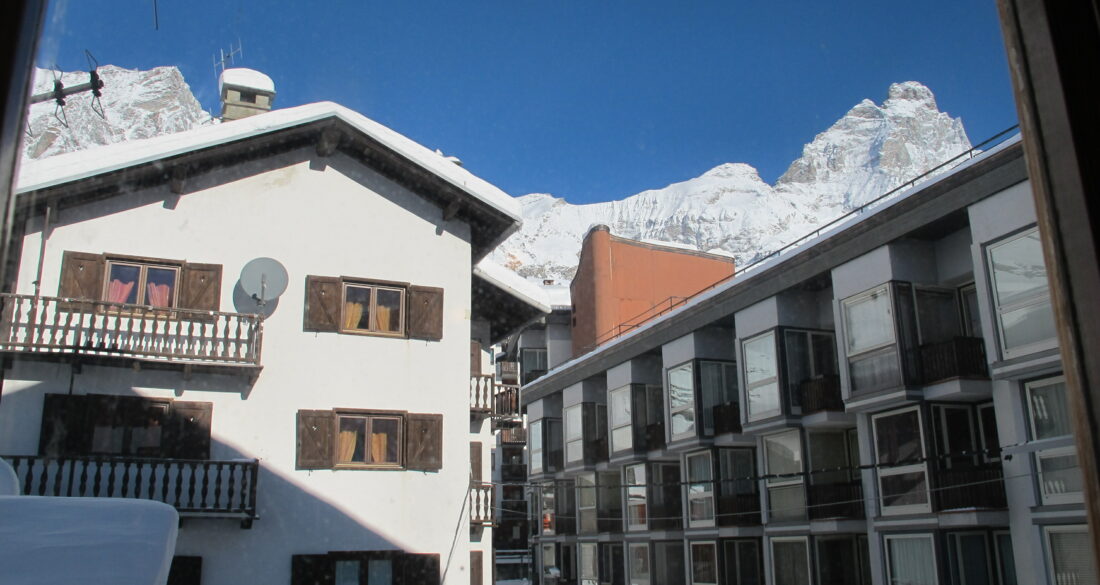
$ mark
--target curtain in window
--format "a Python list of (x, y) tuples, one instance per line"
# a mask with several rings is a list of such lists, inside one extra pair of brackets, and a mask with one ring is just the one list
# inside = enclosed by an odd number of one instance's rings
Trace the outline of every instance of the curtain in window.
[(170, 289), (169, 285), (165, 284), (158, 285), (150, 282), (147, 286), (147, 303), (152, 306), (159, 307), (168, 307), (170, 299)]
[(390, 307), (384, 306), (379, 304), (376, 308), (375, 326), (378, 331), (392, 331), (396, 329), (395, 325), (395, 311)]
[(348, 462), (352, 461), (356, 450), (358, 432), (354, 429), (349, 430), (340, 430), (337, 443), (337, 462)]
[(888, 540), (890, 571), (890, 585), (936, 585), (935, 572), (931, 538), (896, 538)]
[(360, 328), (360, 323), (365, 307), (363, 304), (355, 302), (346, 302), (344, 307), (345, 321), (344, 327), (347, 329), (356, 329)]
[(1083, 526), (1081, 531), (1062, 531), (1050, 533), (1050, 549), (1055, 580), (1055, 585), (1094, 585), (1100, 582), (1096, 569), (1092, 561), (1092, 552), (1089, 545), (1089, 537)]
[(385, 432), (371, 432), (371, 461), (375, 463), (387, 462), (387, 454), (389, 443), (389, 435)]
[(112, 279), (109, 284), (107, 301), (117, 303), (124, 303), (129, 297), (136, 283), (132, 281), (125, 283), (117, 279)]

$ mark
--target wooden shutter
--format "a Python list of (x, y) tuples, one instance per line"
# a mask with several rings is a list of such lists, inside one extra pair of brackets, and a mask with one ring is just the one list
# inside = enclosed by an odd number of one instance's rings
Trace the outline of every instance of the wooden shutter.
[(180, 459), (205, 460), (210, 458), (212, 402), (195, 402), (173, 401), (168, 410), (168, 419), (163, 438), (163, 449), (168, 456)]
[(86, 421), (90, 402), (85, 395), (46, 394), (44, 398), (40, 431), (39, 454), (52, 457), (83, 454), (90, 444), (90, 434)]
[(338, 331), (341, 312), (341, 283), (338, 277), (306, 276), (306, 296), (304, 320), (304, 330), (309, 331)]
[(441, 580), (440, 573), (440, 554), (405, 553), (401, 558), (403, 585), (439, 585)]
[(443, 419), (442, 414), (422, 414), (408, 413), (406, 417), (406, 468), (411, 470), (432, 471), (439, 471), (442, 467), (443, 441), (442, 439)]
[(408, 323), (408, 335), (412, 338), (439, 341), (443, 336), (443, 296), (444, 292), (442, 288), (417, 286), (409, 286), (408, 295), (409, 318)]
[(483, 569), (484, 565), (483, 558), (483, 552), (479, 550), (470, 550), (470, 581), (471, 585), (483, 585)]
[(332, 469), (334, 456), (333, 442), (335, 430), (335, 416), (332, 411), (322, 410), (300, 410), (297, 414), (297, 469)]
[(166, 585), (201, 585), (202, 563), (202, 556), (175, 556), (172, 560)]
[(470, 461), (471, 469), (470, 474), (471, 482), (479, 484), (482, 482), (482, 442), (470, 442)]
[(471, 376), (480, 376), (482, 372), (481, 345), (478, 341), (471, 340), (470, 351)]
[(292, 555), (291, 564), (291, 585), (331, 585), (335, 584), (334, 562), (331, 556), (320, 554), (312, 555)]
[(103, 284), (105, 261), (101, 254), (92, 254), (80, 252), (66, 251), (63, 254), (58, 296), (83, 300), (101, 300)]
[(178, 304), (180, 308), (218, 311), (220, 307), (220, 301), (222, 273), (222, 266), (217, 264), (207, 264), (187, 263), (182, 266), (181, 272)]

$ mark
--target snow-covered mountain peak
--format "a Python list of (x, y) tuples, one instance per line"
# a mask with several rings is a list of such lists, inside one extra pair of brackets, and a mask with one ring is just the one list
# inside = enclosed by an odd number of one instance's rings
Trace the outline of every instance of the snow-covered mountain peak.
[(918, 82), (912, 81), (891, 84), (888, 91), (888, 97), (884, 105), (887, 109), (896, 105), (896, 102), (903, 101), (917, 102), (918, 105), (933, 109), (938, 110), (934, 96), (930, 89)]
[(705, 172), (702, 176), (707, 177), (717, 177), (721, 178), (738, 177), (742, 177), (751, 180), (761, 180), (756, 168), (750, 165), (743, 163), (724, 163), (713, 168)]

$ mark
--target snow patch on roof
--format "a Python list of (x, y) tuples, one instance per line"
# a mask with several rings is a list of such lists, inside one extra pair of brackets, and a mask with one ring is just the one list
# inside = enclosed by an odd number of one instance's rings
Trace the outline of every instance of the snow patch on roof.
[(520, 204), (511, 196), (442, 156), (389, 128), (341, 105), (331, 102), (319, 102), (296, 107), (277, 110), (214, 126), (206, 126), (175, 134), (99, 147), (27, 162), (21, 166), (17, 183), (17, 193), (22, 194), (156, 161), (329, 118), (338, 118), (485, 204), (510, 218), (518, 225), (522, 220)]
[(566, 285), (548, 285), (541, 288), (547, 296), (550, 304), (553, 309), (571, 309), (572, 307), (570, 286)]
[(548, 315), (552, 310), (548, 296), (543, 289), (521, 277), (514, 272), (489, 260), (483, 260), (474, 266), (473, 273), (521, 301)]
[(275, 93), (275, 88), (273, 80), (265, 74), (255, 70), (246, 68), (230, 68), (223, 71), (219, 77), (219, 93), (224, 92), (223, 87), (226, 85), (254, 89), (261, 91)]

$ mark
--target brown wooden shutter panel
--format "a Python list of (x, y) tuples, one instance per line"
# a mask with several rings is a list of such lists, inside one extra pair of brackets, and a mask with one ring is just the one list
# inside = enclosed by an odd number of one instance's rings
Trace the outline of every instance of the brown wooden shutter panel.
[(195, 402), (173, 401), (169, 407), (168, 420), (164, 434), (162, 447), (167, 456), (181, 459), (205, 460), (210, 458), (212, 411), (212, 402)]
[(483, 569), (484, 565), (483, 558), (483, 552), (479, 550), (470, 550), (470, 567), (471, 585), (483, 585)]
[(220, 307), (220, 301), (222, 274), (222, 265), (210, 264), (185, 263), (181, 271), (181, 282), (179, 294), (179, 308), (218, 311)]
[(291, 585), (332, 585), (335, 581), (333, 557), (323, 554), (314, 554), (312, 555), (292, 555), (291, 564)]
[(424, 414), (408, 413), (406, 417), (407, 426), (406, 433), (406, 468), (411, 470), (432, 471), (439, 471), (442, 467), (443, 442), (442, 438), (443, 426), (443, 416), (439, 414)]
[(401, 556), (403, 584), (408, 585), (439, 585), (441, 580), (440, 571), (440, 554), (414, 553), (407, 553)]
[(470, 442), (470, 448), (471, 482), (479, 484), (482, 482), (482, 442)]
[(44, 397), (40, 433), (39, 455), (51, 456), (78, 455), (90, 445), (90, 435), (86, 421), (90, 403), (85, 395), (46, 394)]
[(481, 344), (477, 341), (471, 340), (470, 352), (471, 368), (471, 376), (480, 376), (482, 372), (481, 349)]
[(338, 331), (341, 312), (341, 283), (338, 277), (306, 276), (306, 296), (304, 320), (304, 329), (308, 331)]
[(444, 292), (443, 288), (418, 286), (413, 285), (408, 288), (409, 303), (408, 335), (412, 338), (438, 341), (442, 339), (443, 331), (443, 298)]
[(322, 410), (300, 410), (297, 414), (297, 469), (332, 469), (334, 456), (333, 441), (335, 430), (335, 416), (332, 411)]
[(101, 300), (102, 295), (105, 260), (101, 254), (92, 254), (80, 252), (65, 251), (63, 255), (58, 295), (59, 297), (93, 301)]

